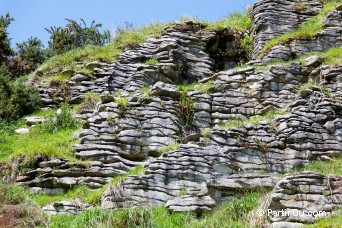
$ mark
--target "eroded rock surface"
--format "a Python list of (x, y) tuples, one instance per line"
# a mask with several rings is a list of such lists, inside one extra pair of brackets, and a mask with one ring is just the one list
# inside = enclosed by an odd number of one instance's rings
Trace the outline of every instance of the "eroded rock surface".
[(334, 47), (338, 47), (342, 45), (342, 10), (336, 10), (327, 14), (323, 24), (324, 25), (324, 29), (311, 39), (295, 39), (285, 43), (286, 44), (280, 44), (272, 48), (263, 58), (263, 63), (268, 63), (274, 61), (285, 61), (289, 60), (305, 55), (309, 54), (311, 52), (323, 52), (329, 49)]
[(270, 197), (270, 203), (267, 209), (273, 211), (267, 219), (272, 223), (271, 227), (302, 227), (302, 224), (309, 224), (323, 217), (330, 216), (342, 206), (342, 177), (334, 175), (323, 175), (318, 173), (308, 172), (303, 173), (286, 175), (285, 178), (278, 183)]
[(253, 26), (254, 48), (253, 54), (256, 56), (262, 49), (267, 41), (280, 35), (290, 31), (296, 28), (306, 21), (321, 12), (322, 6), (320, 0), (261, 0), (254, 4), (253, 11)]

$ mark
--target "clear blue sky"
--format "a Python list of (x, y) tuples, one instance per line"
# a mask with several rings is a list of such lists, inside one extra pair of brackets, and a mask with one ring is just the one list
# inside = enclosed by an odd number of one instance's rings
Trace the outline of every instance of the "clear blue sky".
[(212, 21), (222, 18), (231, 12), (245, 12), (246, 5), (255, 3), (257, 0), (215, 0), (211, 1), (207, 0), (0, 0), (0, 14), (3, 15), (8, 11), (15, 20), (10, 26), (9, 31), (12, 40), (11, 45), (15, 47), (15, 43), (24, 41), (33, 36), (40, 38), (46, 46), (49, 37), (48, 33), (43, 29), (52, 26), (64, 26), (66, 23), (65, 18), (76, 19), (83, 18), (89, 24), (93, 18), (97, 22), (103, 24), (103, 28), (115, 31), (118, 26), (122, 26), (126, 22), (133, 23), (136, 27), (142, 24), (154, 22), (166, 22), (177, 19), (181, 16), (190, 16), (201, 20)]

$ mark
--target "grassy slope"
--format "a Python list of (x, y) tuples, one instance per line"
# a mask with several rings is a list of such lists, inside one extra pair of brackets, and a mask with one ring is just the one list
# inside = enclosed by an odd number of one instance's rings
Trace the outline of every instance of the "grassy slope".
[(328, 2), (324, 4), (322, 12), (316, 16), (306, 22), (298, 28), (292, 31), (286, 33), (268, 41), (266, 43), (262, 50), (260, 52), (258, 56), (259, 58), (263, 55), (267, 53), (273, 47), (281, 43), (285, 43), (291, 40), (296, 39), (309, 39), (315, 36), (319, 32), (323, 30), (323, 20), (324, 18), (329, 12), (334, 10), (338, 6), (342, 4), (342, 0), (337, 0), (339, 1), (328, 1)]
[[(164, 27), (171, 26), (171, 23), (162, 24), (160, 23), (156, 23), (143, 26), (140, 28), (132, 28), (127, 30), (121, 29), (116, 35), (112, 42), (107, 45), (102, 47), (96, 46), (90, 46), (80, 49), (72, 50), (68, 52), (51, 58), (41, 65), (41, 71), (44, 76), (53, 76), (67, 69), (72, 69), (78, 71), (82, 71), (86, 73), (90, 73), (92, 72), (82, 67), (77, 66), (77, 62), (89, 63), (95, 61), (107, 62), (109, 63), (115, 61), (117, 56), (123, 52), (128, 47), (134, 47), (144, 42), (149, 38), (155, 38), (160, 37)], [(207, 29), (221, 29), (229, 27), (235, 28), (241, 30), (246, 30), (251, 29), (251, 19), (246, 14), (234, 13), (225, 18), (212, 23), (202, 22), (208, 24)]]

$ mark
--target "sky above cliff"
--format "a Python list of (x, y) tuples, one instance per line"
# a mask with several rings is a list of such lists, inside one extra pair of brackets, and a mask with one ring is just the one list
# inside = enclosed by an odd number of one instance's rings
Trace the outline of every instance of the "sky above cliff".
[(174, 20), (182, 16), (188, 16), (207, 21), (214, 21), (224, 17), (232, 12), (244, 12), (247, 5), (253, 4), (256, 0), (216, 0), (214, 1), (202, 0), (126, 0), (122, 1), (118, 0), (41, 0), (27, 0), (23, 1), (17, 0), (0, 0), (0, 14), (3, 15), (8, 12), (16, 20), (9, 26), (9, 32), (12, 39), (11, 44), (14, 48), (16, 42), (22, 42), (32, 36), (40, 38), (46, 46), (50, 35), (43, 29), (52, 26), (64, 26), (66, 23), (65, 18), (76, 19), (83, 18), (89, 24), (94, 18), (98, 23), (102, 23), (104, 29), (109, 29), (113, 32), (119, 27), (124, 25), (125, 22), (133, 23), (133, 25), (137, 27), (141, 25), (156, 22), (166, 22)]

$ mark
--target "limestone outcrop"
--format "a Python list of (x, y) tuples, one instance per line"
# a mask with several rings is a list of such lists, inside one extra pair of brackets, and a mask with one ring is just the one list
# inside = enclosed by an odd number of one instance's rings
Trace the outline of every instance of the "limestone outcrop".
[(318, 0), (261, 0), (254, 4), (253, 9), (253, 34), (254, 48), (253, 53), (255, 57), (262, 49), (267, 41), (280, 35), (290, 31), (296, 28), (306, 21), (321, 12), (322, 7), (322, 3)]
[[(341, 206), (341, 176), (307, 172), (282, 176), (291, 170), (303, 167), (311, 161), (321, 160), (330, 161), (342, 154), (342, 65), (326, 65), (324, 57), (313, 55), (301, 62), (234, 68), (246, 55), (240, 51), (240, 40), (247, 32), (230, 29), (213, 30), (200, 23), (186, 22), (167, 27), (159, 38), (153, 38), (142, 44), (129, 47), (120, 55), (115, 63), (91, 63), (87, 65), (94, 70), (90, 76), (80, 72), (71, 72), (71, 79), (62, 85), (57, 81), (41, 80), (38, 85), (45, 107), (57, 106), (64, 101), (74, 104), (79, 104), (87, 93), (96, 93), (101, 100), (92, 107), (81, 111), (74, 116), (83, 120), (82, 129), (73, 137), (79, 139), (73, 150), (76, 157), (86, 162), (78, 163), (59, 158), (41, 158), (16, 177), (16, 183), (28, 186), (32, 192), (54, 194), (64, 192), (80, 184), (96, 189), (106, 186), (115, 177), (127, 173), (137, 167), (143, 166), (145, 171), (139, 175), (128, 176), (105, 190), (102, 196), (102, 207), (109, 209), (137, 206), (149, 206), (164, 205), (172, 212), (193, 211), (200, 215), (211, 211), (234, 197), (243, 196), (246, 191), (262, 189), (272, 190), (268, 208), (277, 211), (284, 209), (295, 210), (324, 209), (331, 214)], [(315, 0), (262, 0), (254, 5), (254, 54), (258, 54), (268, 40), (299, 26), (322, 11), (322, 4)], [(341, 46), (341, 10), (337, 9), (329, 13), (324, 20), (324, 30), (312, 39), (298, 39), (280, 44), (264, 56), (261, 62), (266, 63), (276, 60), (290, 60), (313, 51), (325, 51), (332, 47)], [(59, 202), (43, 208), (48, 213), (55, 214), (68, 213), (75, 214), (91, 206), (76, 202)], [(295, 226), (316, 221), (313, 217), (270, 216), (268, 225), (276, 227)], [(27, 119), (28, 126), (47, 121), (43, 117)]]
[(334, 175), (323, 175), (318, 173), (308, 172), (286, 175), (285, 178), (278, 183), (270, 197), (270, 203), (267, 209), (273, 213), (269, 213), (268, 220), (272, 223), (272, 227), (302, 227), (302, 224), (309, 224), (319, 219), (333, 214), (338, 210), (339, 210), (342, 204), (342, 177)]
[(262, 59), (263, 63), (269, 63), (273, 61), (287, 61), (305, 55), (309, 54), (311, 52), (323, 52), (329, 49), (334, 47), (338, 47), (342, 45), (342, 30), (341, 26), (342, 22), (342, 10), (336, 10), (331, 12), (325, 17), (324, 23), (324, 29), (312, 38), (310, 39), (305, 38), (299, 39), (294, 39), (282, 44), (277, 45), (270, 50)]

